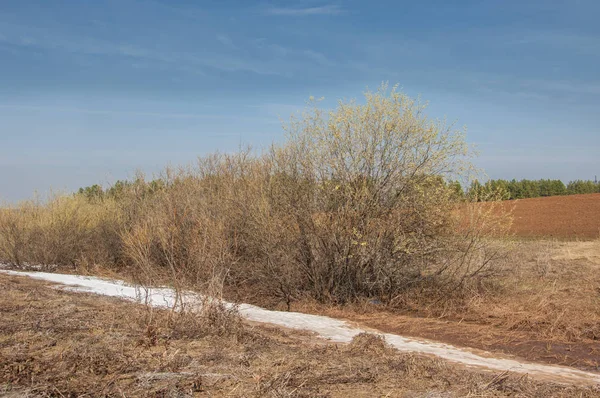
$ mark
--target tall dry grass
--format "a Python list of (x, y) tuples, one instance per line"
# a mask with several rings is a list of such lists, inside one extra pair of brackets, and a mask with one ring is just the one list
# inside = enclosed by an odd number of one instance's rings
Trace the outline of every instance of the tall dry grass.
[(0, 259), (19, 265), (35, 263), (81, 267), (95, 264), (132, 275), (141, 285), (168, 282), (181, 292), (183, 288), (200, 289), (215, 275), (227, 275), (225, 284), (288, 303), (307, 295), (321, 302), (343, 303), (362, 297), (375, 297), (392, 303), (408, 291), (435, 296), (461, 289), (466, 280), (482, 277), (492, 268), (500, 253), (486, 238), (505, 229), (505, 218), (458, 197), (448, 181), (468, 177), (472, 171), (463, 133), (445, 122), (426, 118), (424, 105), (384, 85), (379, 91), (366, 93), (366, 103), (340, 102), (336, 110), (325, 112), (316, 105), (287, 125), (288, 140), (259, 154), (245, 149), (236, 154), (216, 154), (199, 159), (197, 164), (175, 170), (169, 169), (151, 184), (140, 175), (131, 183), (119, 187), (118, 195), (59, 195), (46, 202), (25, 202), (0, 214)]
[(30, 264), (48, 266), (61, 265), (76, 267), (86, 261), (92, 260), (99, 263), (110, 264), (118, 263), (120, 259), (120, 232), (122, 223), (120, 204), (113, 200), (107, 200), (100, 202), (92, 202), (80, 196), (53, 194), (46, 201), (36, 200), (25, 201), (15, 206), (8, 206), (0, 209), (0, 260), (20, 267)]

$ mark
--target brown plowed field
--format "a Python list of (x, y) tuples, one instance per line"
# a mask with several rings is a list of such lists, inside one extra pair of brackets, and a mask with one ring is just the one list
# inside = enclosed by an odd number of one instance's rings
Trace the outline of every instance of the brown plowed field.
[(580, 195), (559, 196), (540, 198), (524, 199), (513, 201), (507, 201), (502, 204), (502, 209), (509, 210), (514, 207), (512, 232), (521, 237), (537, 237), (578, 238), (591, 239), (598, 238), (600, 234), (600, 194), (584, 194)]

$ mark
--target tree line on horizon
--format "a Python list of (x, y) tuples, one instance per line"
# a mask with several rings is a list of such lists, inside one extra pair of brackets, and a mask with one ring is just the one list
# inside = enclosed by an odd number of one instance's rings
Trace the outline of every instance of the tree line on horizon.
[[(574, 180), (565, 185), (563, 181), (556, 179), (545, 179), (531, 180), (527, 179), (517, 180), (491, 179), (484, 183), (474, 180), (466, 190), (459, 181), (453, 181), (446, 183), (458, 196), (476, 198), (480, 201), (485, 201), (489, 198), (509, 200), (568, 195), (581, 194), (600, 193), (600, 184), (591, 180)], [(97, 200), (105, 198), (117, 199), (122, 195), (123, 191), (132, 185), (136, 184), (136, 181), (119, 180), (106, 189), (97, 184), (80, 188), (76, 193), (92, 200)], [(141, 185), (150, 194), (164, 188), (165, 183), (162, 179), (158, 178)]]
[(556, 196), (580, 194), (600, 193), (600, 184), (591, 180), (574, 180), (565, 185), (562, 180), (554, 179), (548, 179), (530, 180), (526, 179), (518, 180), (514, 179), (510, 180), (497, 179), (493, 179), (481, 184), (478, 180), (473, 181), (466, 191), (462, 191), (468, 196), (480, 198), (487, 198), (491, 192), (497, 193), (503, 200), (509, 200)]

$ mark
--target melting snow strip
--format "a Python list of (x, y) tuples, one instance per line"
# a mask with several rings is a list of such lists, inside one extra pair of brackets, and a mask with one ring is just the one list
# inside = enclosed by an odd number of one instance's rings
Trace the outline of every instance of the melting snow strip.
[[(381, 333), (388, 344), (400, 351), (431, 355), (450, 361), (471, 367), (484, 368), (496, 371), (507, 371), (526, 374), (558, 383), (567, 383), (591, 385), (600, 385), (600, 374), (567, 367), (528, 362), (512, 359), (493, 357), (491, 353), (482, 352), (485, 356), (479, 355), (471, 351), (446, 344), (424, 340), (418, 340), (388, 333)], [(109, 280), (94, 277), (38, 272), (27, 272), (0, 270), (2, 273), (18, 276), (27, 276), (37, 279), (68, 285), (68, 290), (93, 293), (138, 301), (146, 301), (155, 307), (172, 307), (174, 303), (174, 290), (167, 288), (155, 288), (148, 290), (147, 294), (141, 288), (129, 285), (121, 281)], [(267, 323), (293, 329), (310, 331), (333, 342), (348, 343), (359, 333), (373, 331), (352, 326), (348, 322), (327, 317), (293, 312), (272, 311), (248, 304), (242, 304), (237, 307), (241, 315), (249, 320), (261, 323)], [(235, 304), (226, 303), (229, 307)]]

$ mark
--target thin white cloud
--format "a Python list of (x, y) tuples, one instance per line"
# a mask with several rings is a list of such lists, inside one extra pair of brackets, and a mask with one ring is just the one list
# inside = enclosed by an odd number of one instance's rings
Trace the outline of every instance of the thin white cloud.
[[(46, 32), (38, 29), (31, 32), (36, 35), (24, 37), (20, 35), (6, 37), (1, 41), (20, 46), (56, 50), (79, 54), (127, 57), (133, 60), (142, 60), (154, 65), (167, 64), (179, 70), (193, 71), (202, 74), (209, 68), (231, 72), (250, 72), (261, 75), (274, 75), (287, 76), (290, 72), (280, 69), (276, 66), (262, 60), (236, 56), (217, 51), (200, 54), (189, 52), (178, 52), (164, 49), (148, 48), (138, 46), (127, 43), (119, 43), (88, 37), (67, 37)], [(221, 34), (220, 42), (226, 43), (228, 38)], [(15, 26), (21, 30), (25, 28)]]
[(469, 71), (454, 73), (453, 76), (463, 82), (464, 86), (474, 88), (477, 92), (488, 94), (515, 95), (522, 98), (541, 101), (543, 100), (547, 101), (551, 100), (555, 102), (559, 97), (562, 102), (568, 102), (579, 101), (583, 97), (596, 97), (600, 96), (600, 79), (586, 81), (573, 79), (524, 79), (514, 75), (489, 73)]
[(566, 32), (552, 31), (528, 31), (521, 34), (508, 42), (520, 45), (542, 45), (556, 50), (558, 48), (577, 52), (581, 54), (597, 56), (600, 52), (600, 39), (595, 36), (588, 36)]
[(216, 37), (218, 41), (226, 47), (230, 48), (231, 49), (237, 49), (237, 47), (234, 43), (232, 39), (228, 36), (224, 34), (220, 34)]
[(338, 15), (343, 13), (343, 9), (337, 5), (324, 5), (322, 6), (308, 7), (300, 8), (278, 7), (271, 7), (266, 9), (265, 13), (269, 15), (284, 16), (292, 16), (299, 17), (303, 16), (326, 15)]
[(267, 52), (274, 57), (279, 59), (288, 58), (292, 58), (306, 60), (314, 64), (317, 64), (324, 67), (330, 67), (337, 66), (336, 62), (330, 59), (323, 53), (310, 49), (302, 49), (287, 47), (274, 43), (269, 42), (266, 38), (259, 38), (251, 40), (251, 42), (255, 48)]
[(111, 116), (142, 116), (163, 118), (186, 119), (205, 119), (209, 118), (214, 119), (225, 119), (229, 117), (225, 115), (211, 114), (179, 113), (151, 112), (129, 111), (120, 111), (97, 109), (76, 108), (48, 106), (24, 105), (0, 104), (0, 109), (6, 109), (30, 111), (49, 112), (79, 113), (88, 114), (106, 115)]
[(333, 62), (323, 54), (312, 50), (305, 50), (301, 52), (304, 56), (310, 59), (323, 66), (333, 66), (336, 64)]
[(529, 87), (538, 90), (550, 92), (559, 92), (580, 95), (600, 95), (600, 83), (596, 82), (584, 82), (560, 80), (530, 80), (523, 83), (523, 87)]
[[(230, 114), (213, 113), (189, 113), (145, 111), (101, 109), (97, 109), (57, 106), (37, 105), (5, 104), (0, 103), (0, 110), (33, 112), (46, 113), (81, 114), (96, 115), (116, 117), (144, 117), (166, 119), (172, 119), (207, 120), (211, 119), (220, 120), (231, 120)], [(256, 108), (261, 110), (261, 114), (249, 115), (237, 115), (235, 119), (270, 124), (280, 124), (277, 119), (273, 117), (272, 104), (268, 103), (264, 105), (256, 105)], [(197, 130), (189, 130), (188, 133), (192, 133)], [(238, 132), (233, 135), (238, 135)]]

